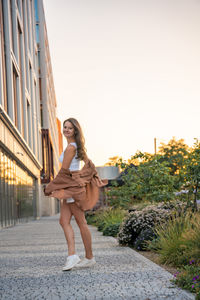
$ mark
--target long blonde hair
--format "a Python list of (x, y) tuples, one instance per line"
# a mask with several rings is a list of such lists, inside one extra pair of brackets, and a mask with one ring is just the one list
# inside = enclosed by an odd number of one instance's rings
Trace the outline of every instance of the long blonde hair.
[(76, 158), (83, 160), (87, 157), (85, 145), (85, 139), (80, 125), (78, 121), (74, 118), (67, 118), (63, 123), (63, 127), (66, 121), (67, 123), (67, 121), (71, 123), (74, 129), (75, 133), (75, 139), (77, 146), (77, 156)]

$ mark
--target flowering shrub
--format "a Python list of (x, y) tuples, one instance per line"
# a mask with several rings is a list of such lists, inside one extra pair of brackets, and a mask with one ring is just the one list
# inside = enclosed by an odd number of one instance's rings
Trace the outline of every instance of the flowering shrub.
[(175, 278), (172, 281), (180, 287), (188, 290), (196, 294), (196, 300), (200, 300), (200, 266), (197, 264), (196, 264), (194, 260), (192, 260), (188, 263), (190, 264), (183, 267), (183, 268), (176, 273), (174, 275)]
[(135, 240), (134, 245), (135, 248), (139, 250), (145, 250), (146, 248), (146, 241), (151, 241), (155, 238), (157, 237), (153, 230), (153, 228), (149, 228), (149, 229), (142, 230), (138, 236)]
[(176, 199), (175, 201), (165, 202), (161, 202), (155, 205), (149, 205), (149, 203), (140, 203), (129, 208), (129, 212), (139, 210), (141, 210), (145, 208), (150, 208), (150, 207), (154, 208), (155, 207), (159, 209), (173, 210), (176, 211), (176, 214), (180, 214), (184, 213), (189, 209), (190, 211), (193, 207), (193, 203), (192, 201), (188, 201), (186, 202)]
[[(168, 220), (172, 214), (174, 210), (162, 208), (162, 204), (159, 204), (159, 206), (153, 205), (146, 207), (139, 211), (134, 211), (129, 213), (127, 217), (122, 221), (118, 235), (118, 240), (120, 244), (136, 246), (139, 250), (143, 249), (145, 245), (144, 241), (151, 240), (154, 236), (152, 230), (156, 224), (160, 224)], [(141, 243), (138, 242), (141, 241)]]

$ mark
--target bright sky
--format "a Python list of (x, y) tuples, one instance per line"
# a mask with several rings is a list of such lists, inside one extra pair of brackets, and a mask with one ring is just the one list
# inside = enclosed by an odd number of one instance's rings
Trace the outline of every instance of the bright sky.
[(48, 0), (44, 0), (44, 4), (57, 101), (57, 114), (62, 123), (68, 116), (77, 118), (83, 129), (86, 140), (86, 146), (88, 155), (96, 165), (102, 165), (108, 161), (110, 157), (118, 155), (126, 159), (130, 158), (138, 150), (154, 153), (154, 136), (160, 141), (168, 142), (174, 135), (177, 139), (184, 138), (189, 145), (193, 144), (194, 138), (200, 138), (200, 0)]

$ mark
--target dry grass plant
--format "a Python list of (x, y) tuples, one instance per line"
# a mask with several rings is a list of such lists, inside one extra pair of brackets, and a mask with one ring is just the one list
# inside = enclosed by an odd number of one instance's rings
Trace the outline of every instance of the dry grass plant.
[(196, 258), (200, 257), (200, 214), (192, 212), (191, 210), (186, 213), (179, 214), (179, 216), (175, 215), (166, 223), (154, 228), (158, 238), (154, 243), (154, 247), (160, 255), (160, 259), (162, 263), (171, 264), (174, 266), (181, 266), (187, 264), (192, 258)]

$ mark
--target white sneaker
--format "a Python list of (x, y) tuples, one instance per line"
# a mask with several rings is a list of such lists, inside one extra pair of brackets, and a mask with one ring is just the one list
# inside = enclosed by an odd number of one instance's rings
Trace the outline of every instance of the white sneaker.
[(75, 255), (71, 255), (67, 257), (67, 260), (65, 265), (62, 270), (65, 271), (72, 269), (74, 266), (80, 262), (80, 259), (78, 255), (74, 254)]
[(81, 267), (79, 268), (86, 267), (90, 267), (94, 265), (95, 264), (96, 264), (95, 258), (94, 257), (91, 259), (83, 258), (78, 264), (77, 263), (75, 267), (77, 268)]

